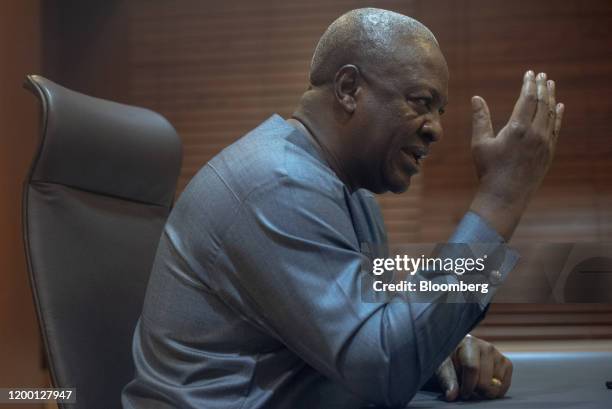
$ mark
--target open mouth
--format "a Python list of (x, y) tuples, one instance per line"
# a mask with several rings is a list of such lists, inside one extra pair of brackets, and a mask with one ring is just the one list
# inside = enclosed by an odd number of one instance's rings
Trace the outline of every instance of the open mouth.
[(401, 149), (404, 154), (413, 160), (414, 163), (418, 166), (420, 166), (422, 161), (427, 157), (428, 153), (428, 151), (424, 148), (411, 147), (407, 147)]

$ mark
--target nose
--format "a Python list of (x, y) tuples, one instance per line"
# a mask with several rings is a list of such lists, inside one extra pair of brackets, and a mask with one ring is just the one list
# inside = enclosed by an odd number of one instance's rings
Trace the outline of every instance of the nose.
[(440, 120), (439, 115), (438, 117), (427, 120), (423, 125), (420, 132), (422, 137), (426, 140), (428, 144), (430, 143), (439, 141), (443, 135), (443, 129)]

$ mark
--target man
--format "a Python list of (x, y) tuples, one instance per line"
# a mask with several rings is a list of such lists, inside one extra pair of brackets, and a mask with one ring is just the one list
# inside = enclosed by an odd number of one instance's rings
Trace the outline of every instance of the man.
[[(447, 99), (448, 69), (435, 37), (425, 26), (408, 17), (380, 9), (358, 9), (341, 16), (323, 33), (312, 59), (309, 85), (292, 119), (285, 120), (275, 115), (212, 159), (190, 182), (175, 206), (161, 238), (142, 313), (134, 338), (135, 379), (125, 387), (122, 402), (125, 408), (355, 408), (374, 406), (403, 407), (431, 377), (440, 384), (446, 399), (503, 396), (511, 385), (512, 363), (488, 343), (466, 335), (485, 313), (486, 303), (442, 304), (378, 303), (361, 300), (362, 260), (381, 255), (362, 252), (364, 242), (374, 252), (387, 247), (381, 216), (371, 192), (404, 192), (434, 142), (442, 138), (441, 116)], [(507, 126), (495, 136), (485, 101), (478, 96), (471, 99), (474, 112), (472, 148), (480, 184), (469, 211), (449, 241), (463, 243), (502, 243), (510, 238), (522, 213), (551, 163), (564, 107), (556, 104), (554, 83), (530, 72), (524, 75), (522, 91)], [(512, 267), (512, 262), (499, 266), (502, 279)]]

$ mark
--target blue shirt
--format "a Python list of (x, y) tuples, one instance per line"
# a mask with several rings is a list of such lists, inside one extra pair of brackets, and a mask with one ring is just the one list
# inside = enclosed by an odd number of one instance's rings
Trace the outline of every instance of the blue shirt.
[[(363, 189), (351, 193), (324, 161), (308, 138), (276, 114), (216, 156), (197, 173), (177, 202), (162, 233), (143, 308), (134, 336), (133, 349), (136, 371), (134, 380), (125, 387), (121, 401), (126, 409), (153, 408), (211, 409), (266, 408), (358, 408), (370, 405), (404, 406), (481, 317), (487, 303), (451, 304), (436, 303), (424, 304), (363, 302), (360, 290), (364, 242), (371, 249), (386, 249), (386, 237), (382, 217), (373, 195)], [(450, 241), (501, 243), (501, 238), (476, 215), (468, 212)], [(504, 276), (514, 263), (509, 262), (500, 267)], [(382, 257), (386, 254), (367, 254)]]

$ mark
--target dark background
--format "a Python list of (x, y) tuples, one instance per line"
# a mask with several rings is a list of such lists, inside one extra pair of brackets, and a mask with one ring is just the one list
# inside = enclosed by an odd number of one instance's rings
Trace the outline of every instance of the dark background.
[[(612, 110), (612, 3), (608, 1), (536, 1), (469, 0), (447, 1), (348, 1), (194, 1), (14, 1), (4, 1), (0, 19), (0, 125), (0, 177), (2, 192), (0, 209), (0, 386), (42, 385), (47, 381), (41, 366), (40, 345), (23, 256), (20, 221), (20, 189), (37, 139), (38, 115), (35, 99), (20, 87), (26, 73), (39, 73), (67, 87), (92, 95), (155, 109), (167, 117), (177, 129), (184, 143), (184, 159), (179, 191), (202, 165), (225, 146), (275, 112), (288, 117), (305, 87), (311, 54), (321, 33), (337, 16), (355, 7), (374, 6), (394, 10), (420, 19), (435, 33), (448, 61), (451, 76), (450, 101), (444, 120), (444, 141), (435, 145), (422, 173), (406, 195), (385, 195), (380, 198), (392, 244), (445, 241), (467, 208), (477, 185), (468, 148), (471, 131), (470, 97), (476, 93), (487, 99), (497, 131), (505, 123), (517, 98), (524, 70), (544, 71), (557, 82), (558, 97), (567, 107), (555, 162), (514, 235), (514, 242), (597, 242), (612, 240), (612, 125), (608, 117)], [(475, 333), (491, 340), (528, 342), (540, 349), (559, 341), (570, 340), (581, 346), (597, 345), (612, 349), (612, 306), (600, 305), (498, 305)]]

